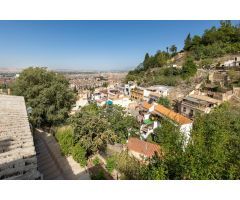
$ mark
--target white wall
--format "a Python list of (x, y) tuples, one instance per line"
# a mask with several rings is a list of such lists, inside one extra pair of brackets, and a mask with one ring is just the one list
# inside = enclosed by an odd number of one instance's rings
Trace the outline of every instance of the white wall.
[(128, 98), (124, 98), (122, 99), (112, 100), (113, 104), (119, 105), (126, 108), (126, 106), (127, 108), (129, 104), (133, 102)]
[(188, 142), (192, 128), (192, 123), (188, 123), (190, 124), (185, 124), (180, 126), (180, 132), (184, 134)]

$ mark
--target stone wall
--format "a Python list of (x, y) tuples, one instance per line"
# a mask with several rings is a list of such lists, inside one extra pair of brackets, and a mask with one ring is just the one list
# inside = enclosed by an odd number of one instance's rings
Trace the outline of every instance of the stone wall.
[(33, 139), (32, 133), (31, 133), (26, 109), (25, 102), (23, 97), (6, 95), (0, 95), (0, 179), (40, 179), (41, 176), (37, 169), (37, 162), (35, 149)]

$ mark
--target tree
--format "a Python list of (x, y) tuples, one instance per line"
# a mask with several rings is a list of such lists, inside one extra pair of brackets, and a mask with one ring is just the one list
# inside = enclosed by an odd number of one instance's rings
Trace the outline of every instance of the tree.
[(106, 88), (107, 88), (109, 84), (106, 82), (104, 82), (102, 86)]
[(148, 53), (145, 54), (144, 62), (146, 62), (150, 57)]
[(184, 50), (186, 51), (190, 50), (192, 43), (192, 41), (190, 33), (187, 35), (187, 37), (184, 42)]
[(181, 179), (183, 178), (184, 170), (184, 161), (183, 157), (184, 151), (183, 151), (186, 140), (185, 136), (179, 131), (179, 127), (178, 127), (167, 121), (163, 121), (160, 127), (155, 130), (156, 137), (153, 139), (161, 146), (163, 154), (161, 160), (162, 160), (160, 164), (160, 169), (158, 170), (166, 172), (165, 175), (167, 179)]
[(63, 122), (67, 117), (72, 105), (75, 101), (75, 96), (73, 92), (69, 87), (68, 81), (61, 75), (54, 72), (49, 71), (45, 68), (41, 68), (37, 67), (35, 68), (31, 67), (22, 71), (22, 72), (12, 87), (13, 89), (13, 94), (17, 95), (24, 96), (26, 103), (27, 107), (30, 106), (34, 109), (31, 114), (30, 121), (36, 126), (48, 125), (49, 126), (59, 124)]
[(200, 116), (195, 120), (192, 132), (191, 138), (185, 152), (186, 156), (186, 170), (185, 174), (186, 178), (191, 179), (219, 179), (240, 179), (240, 159), (239, 155), (240, 151), (240, 117), (240, 107), (232, 106), (228, 104), (223, 104), (212, 112), (206, 115)]
[(156, 63), (157, 67), (162, 67), (166, 65), (169, 58), (169, 54), (168, 53), (159, 51), (155, 56), (156, 60)]
[(74, 138), (82, 147), (86, 149), (87, 153), (87, 155), (90, 155), (99, 151), (104, 151), (107, 145), (107, 143), (112, 143), (116, 140), (116, 136), (113, 131), (109, 128), (110, 124), (108, 122), (106, 118), (105, 118), (100, 114), (102, 110), (99, 108), (94, 104), (90, 104), (89, 106), (86, 106), (82, 108), (80, 112), (77, 113), (69, 119), (70, 123), (74, 129)]
[(158, 103), (168, 108), (172, 107), (171, 106), (169, 99), (165, 97), (160, 97), (157, 102)]
[(111, 125), (111, 128), (118, 137), (116, 142), (125, 143), (128, 138), (128, 133), (132, 134), (138, 131), (140, 127), (139, 123), (138, 123), (137, 119), (132, 116), (126, 115), (126, 114), (121, 106), (113, 105), (112, 105), (108, 107), (103, 111), (103, 117), (105, 117)]
[(170, 48), (170, 53), (171, 51), (172, 56), (175, 56), (177, 52), (177, 49), (176, 45), (172, 45)]
[(197, 67), (195, 63), (194, 62), (192, 57), (187, 57), (183, 65), (181, 74), (184, 80), (185, 79), (186, 79), (190, 77), (195, 75), (197, 71)]

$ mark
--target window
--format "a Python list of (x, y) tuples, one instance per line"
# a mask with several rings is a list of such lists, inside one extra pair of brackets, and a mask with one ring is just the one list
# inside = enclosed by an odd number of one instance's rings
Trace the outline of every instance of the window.
[(193, 114), (193, 110), (191, 108), (189, 116), (190, 115), (192, 118)]
[(186, 112), (186, 107), (183, 107), (183, 112)]

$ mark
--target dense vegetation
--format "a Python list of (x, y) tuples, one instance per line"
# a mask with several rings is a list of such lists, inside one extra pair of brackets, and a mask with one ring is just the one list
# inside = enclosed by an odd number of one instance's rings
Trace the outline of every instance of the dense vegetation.
[(233, 107), (227, 104), (224, 104), (210, 113), (199, 117), (195, 120), (190, 140), (186, 146), (185, 140), (179, 132), (177, 128), (170, 123), (165, 123), (159, 128), (155, 132), (157, 136), (153, 140), (161, 145), (163, 153), (160, 158), (156, 156), (151, 159), (149, 165), (140, 165), (134, 160), (134, 168), (138, 168), (137, 175), (135, 172), (135, 177), (131, 177), (132, 169), (130, 168), (121, 171), (127, 176), (127, 179), (137, 178), (138, 179), (189, 179), (193, 180), (204, 179), (240, 179), (240, 108)]
[(168, 98), (166, 97), (160, 97), (157, 101), (157, 103), (162, 105), (168, 108), (171, 108), (171, 104)]
[(49, 125), (48, 126), (59, 124), (65, 121), (67, 117), (75, 98), (73, 91), (69, 89), (69, 84), (67, 80), (61, 75), (50, 71), (44, 68), (34, 68), (30, 67), (22, 71), (22, 72), (13, 85), (13, 94), (21, 96), (24, 96), (26, 103), (27, 107), (32, 107), (32, 112), (30, 117), (31, 123), (35, 126)]
[(219, 28), (213, 27), (209, 29), (205, 30), (204, 34), (201, 36), (196, 35), (192, 37), (189, 33), (187, 37), (185, 40), (184, 50), (190, 52), (193, 57), (197, 60), (209, 58), (213, 58), (220, 57), (226, 54), (235, 53), (239, 53), (240, 49), (240, 27), (232, 25), (230, 21), (222, 21), (220, 22), (221, 26)]
[[(146, 57), (142, 65), (134, 70), (130, 71), (126, 77), (126, 82), (131, 81), (136, 81), (138, 84), (143, 85), (145, 84), (150, 85), (159, 84), (173, 86), (177, 85), (182, 81), (188, 79), (193, 76), (194, 76), (197, 71), (197, 67), (192, 57), (187, 57), (181, 69), (173, 67), (167, 67), (166, 65), (168, 56), (162, 58), (162, 60), (154, 59), (154, 61), (151, 61), (150, 64), (145, 60), (148, 59), (152, 59), (152, 57), (150, 57), (151, 58)], [(164, 55), (168, 53), (164, 52), (159, 53), (159, 51), (157, 54), (153, 56), (154, 57), (159, 56), (159, 54), (163, 54)], [(165, 62), (162, 61), (166, 58)], [(147, 64), (144, 63), (146, 62)], [(155, 64), (153, 63), (156, 62)]]
[[(136, 119), (132, 116), (126, 115), (122, 107), (114, 105), (103, 107), (99, 107), (95, 104), (91, 104), (84, 107), (78, 112), (76, 114), (69, 118), (68, 122), (69, 126), (58, 128), (55, 135), (60, 145), (62, 153), (65, 155), (72, 155), (75, 160), (84, 166), (86, 163), (86, 159), (90, 156), (100, 151), (105, 151), (108, 143), (112, 144), (116, 142), (125, 143), (128, 137), (128, 133), (134, 133), (139, 130), (139, 125)], [(110, 166), (112, 161), (110, 159)]]
[(175, 63), (171, 60), (177, 53), (177, 49), (175, 45), (173, 45), (169, 48), (168, 46), (166, 51), (159, 51), (154, 55), (150, 56), (148, 53), (146, 54), (143, 62), (135, 69), (129, 72), (126, 78), (126, 82), (129, 81), (135, 81), (139, 84), (147, 85), (160, 84), (173, 86), (177, 85), (183, 81), (195, 75), (197, 68), (195, 62), (200, 60), (200, 66), (205, 66), (209, 67), (212, 63), (212, 59), (223, 56), (226, 54), (240, 53), (240, 27), (232, 25), (230, 21), (220, 21), (221, 24), (219, 28), (213, 27), (205, 31), (203, 35), (201, 36), (196, 35), (192, 37), (188, 34), (184, 42), (184, 48), (183, 50), (187, 56), (186, 55), (184, 63), (181, 70), (170, 66)]

